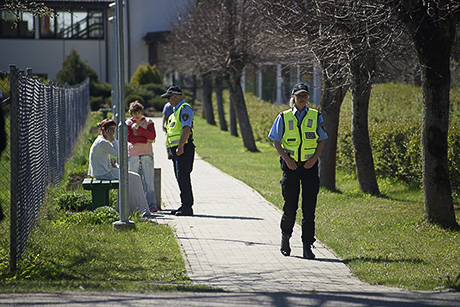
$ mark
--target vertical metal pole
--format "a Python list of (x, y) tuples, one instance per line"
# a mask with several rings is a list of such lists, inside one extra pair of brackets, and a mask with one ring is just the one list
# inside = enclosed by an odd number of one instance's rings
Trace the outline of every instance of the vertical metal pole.
[(11, 101), (10, 116), (10, 167), (11, 171), (10, 190), (10, 202), (11, 200), (10, 209), (10, 260), (9, 264), (10, 272), (12, 272), (16, 269), (17, 263), (17, 226), (18, 204), (18, 191), (19, 185), (18, 181), (19, 161), (19, 138), (18, 133), (19, 129), (18, 124), (18, 106), (19, 102), (18, 83), (18, 71), (16, 66), (10, 64), (10, 97)]
[(124, 51), (123, 2), (122, 0), (116, 0), (116, 21), (117, 49), (118, 53), (117, 62), (117, 79), (119, 107), (119, 117), (120, 121), (118, 125), (119, 155), (120, 178), (119, 193), (120, 215), (120, 223), (124, 228), (127, 224), (135, 226), (133, 222), (128, 220), (129, 213), (128, 198), (128, 168), (127, 137), (127, 126), (125, 122), (124, 82)]
[(110, 77), (110, 81), (112, 84), (112, 111), (114, 116), (114, 120), (117, 124), (116, 130), (115, 137), (118, 141), (119, 108), (118, 89), (118, 77), (117, 62), (118, 58), (117, 41), (118, 38), (116, 30), (116, 6), (114, 2), (109, 5), (112, 10), (112, 15), (109, 19), (111, 26), (112, 35), (111, 50), (112, 50), (111, 55), (110, 64), (111, 62)]

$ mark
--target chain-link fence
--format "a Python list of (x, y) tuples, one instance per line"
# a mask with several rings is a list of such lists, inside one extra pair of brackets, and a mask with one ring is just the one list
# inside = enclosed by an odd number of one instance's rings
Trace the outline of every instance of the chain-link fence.
[(0, 71), (0, 221), (4, 218), (5, 212), (10, 201), (10, 152), (9, 142), (6, 141), (9, 139), (9, 117), (5, 116), (9, 113), (9, 83), (8, 72), (4, 71)]
[[(90, 108), (89, 79), (77, 86), (64, 86), (51, 83), (47, 85), (42, 80), (31, 76), (31, 70), (26, 73), (18, 71), (15, 66), (11, 66), (9, 73), (9, 97), (2, 107), (4, 111), (7, 125), (8, 141), (8, 147), (2, 155), (0, 167), (0, 177), (10, 177), (9, 187), (10, 195), (10, 271), (15, 270), (17, 262), (24, 253), (29, 233), (37, 218), (40, 207), (43, 202), (47, 186), (51, 184), (58, 184), (63, 176), (65, 163), (72, 153), (74, 145), (86, 121)], [(6, 164), (10, 164), (10, 176), (4, 176)], [(0, 183), (2, 190), (8, 183), (1, 178)]]

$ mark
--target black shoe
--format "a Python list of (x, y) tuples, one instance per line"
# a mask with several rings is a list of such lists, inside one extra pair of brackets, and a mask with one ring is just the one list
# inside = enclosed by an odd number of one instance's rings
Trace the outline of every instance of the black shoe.
[(308, 259), (315, 259), (315, 254), (312, 252), (311, 247), (310, 245), (304, 245), (303, 248), (303, 258)]
[(182, 206), (180, 207), (179, 208), (175, 210), (171, 210), (171, 215), (175, 215), (177, 212), (182, 210)]
[(290, 247), (289, 242), (290, 237), (287, 235), (282, 235), (281, 246), (281, 250), (280, 248), (281, 253), (285, 256), (290, 256), (291, 251)]
[(193, 216), (193, 211), (192, 209), (188, 210), (181, 209), (183, 210), (179, 210), (174, 214), (177, 216)]

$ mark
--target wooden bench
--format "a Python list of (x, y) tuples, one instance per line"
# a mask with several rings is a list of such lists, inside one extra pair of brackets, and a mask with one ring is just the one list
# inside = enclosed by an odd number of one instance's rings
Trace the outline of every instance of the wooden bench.
[(103, 119), (106, 119), (108, 114), (108, 112), (112, 112), (112, 109), (110, 108), (102, 108), (98, 110), (102, 112), (102, 115)]
[(91, 190), (92, 196), (92, 208), (93, 210), (99, 207), (104, 206), (109, 206), (109, 189), (119, 189), (119, 180), (99, 180), (92, 178), (84, 178), (82, 185), (85, 190)]

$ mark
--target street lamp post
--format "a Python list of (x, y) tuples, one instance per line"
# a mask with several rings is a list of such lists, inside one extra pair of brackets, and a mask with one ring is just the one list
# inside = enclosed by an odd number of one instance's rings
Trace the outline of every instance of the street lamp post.
[(131, 229), (135, 227), (134, 222), (129, 220), (128, 192), (128, 166), (127, 137), (127, 126), (125, 120), (124, 82), (124, 55), (123, 0), (117, 0), (115, 7), (116, 12), (115, 17), (116, 56), (116, 77), (115, 81), (117, 93), (116, 97), (118, 98), (117, 108), (119, 121), (118, 126), (119, 156), (119, 169), (120, 175), (119, 182), (119, 201), (120, 221), (114, 222), (112, 226), (116, 229)]

